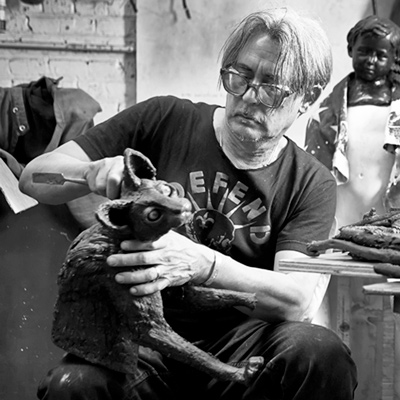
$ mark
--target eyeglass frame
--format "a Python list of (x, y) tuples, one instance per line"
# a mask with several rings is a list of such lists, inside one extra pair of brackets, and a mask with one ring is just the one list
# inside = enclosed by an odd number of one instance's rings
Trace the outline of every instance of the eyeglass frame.
[[(294, 93), (289, 87), (281, 85), (265, 83), (257, 84), (253, 84), (250, 79), (243, 76), (243, 74), (236, 70), (231, 66), (220, 69), (220, 74), (222, 83), (225, 90), (230, 94), (236, 97), (241, 97), (251, 88), (255, 89), (256, 96), (259, 102), (263, 104), (264, 106), (272, 109), (280, 107), (285, 99), (289, 96)], [(224, 74), (233, 74), (238, 76), (245, 81), (247, 86), (242, 94), (238, 94), (233, 92), (226, 87), (223, 77)], [(265, 104), (261, 99), (259, 92), (259, 87), (273, 87), (278, 90), (282, 92), (281, 98), (277, 104), (271, 105)]]

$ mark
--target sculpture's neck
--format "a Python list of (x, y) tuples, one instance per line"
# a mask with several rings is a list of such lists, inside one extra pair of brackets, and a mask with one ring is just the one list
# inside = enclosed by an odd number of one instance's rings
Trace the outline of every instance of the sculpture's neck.
[(367, 105), (387, 106), (391, 103), (392, 99), (392, 86), (387, 79), (383, 79), (371, 82), (372, 81), (367, 81), (356, 78), (354, 78), (349, 82), (348, 95), (348, 106)]

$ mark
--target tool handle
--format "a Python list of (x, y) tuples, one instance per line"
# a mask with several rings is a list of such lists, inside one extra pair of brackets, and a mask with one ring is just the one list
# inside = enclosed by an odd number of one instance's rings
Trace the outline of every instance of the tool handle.
[(64, 180), (69, 182), (85, 185), (87, 185), (87, 181), (85, 179), (75, 178), (65, 178), (64, 176)]

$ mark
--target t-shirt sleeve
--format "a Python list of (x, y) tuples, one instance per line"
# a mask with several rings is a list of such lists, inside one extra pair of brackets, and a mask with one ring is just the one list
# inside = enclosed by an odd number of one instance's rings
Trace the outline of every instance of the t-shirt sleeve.
[(306, 248), (308, 243), (314, 240), (323, 240), (328, 238), (334, 221), (336, 206), (336, 184), (333, 178), (324, 181), (317, 185), (310, 185), (312, 188), (299, 205), (280, 233), (278, 238), (276, 251), (288, 250), (292, 250), (307, 254)]
[(83, 135), (73, 140), (87, 153), (92, 160), (97, 160), (106, 157), (111, 157), (122, 154), (126, 148), (133, 148), (140, 151), (151, 140), (151, 136), (156, 129), (160, 119), (162, 105), (159, 98), (151, 98), (151, 99), (141, 102), (124, 110), (107, 120), (95, 126), (89, 130)]

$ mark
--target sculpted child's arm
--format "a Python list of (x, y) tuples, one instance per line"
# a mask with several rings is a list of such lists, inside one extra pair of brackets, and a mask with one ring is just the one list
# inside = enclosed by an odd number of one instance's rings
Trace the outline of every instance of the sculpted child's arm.
[[(20, 178), (19, 185), (21, 191), (35, 198), (40, 202), (48, 204), (61, 204), (92, 192), (113, 199), (119, 197), (120, 189), (120, 185), (122, 180), (123, 160), (122, 156), (107, 158), (97, 161), (92, 161), (79, 145), (72, 141), (70, 141), (51, 152), (37, 157), (27, 164)], [(64, 177), (73, 178), (82, 178), (86, 180), (87, 185), (66, 182), (62, 185), (53, 185), (38, 183), (33, 183), (31, 175), (35, 172), (41, 172), (62, 173)]]

